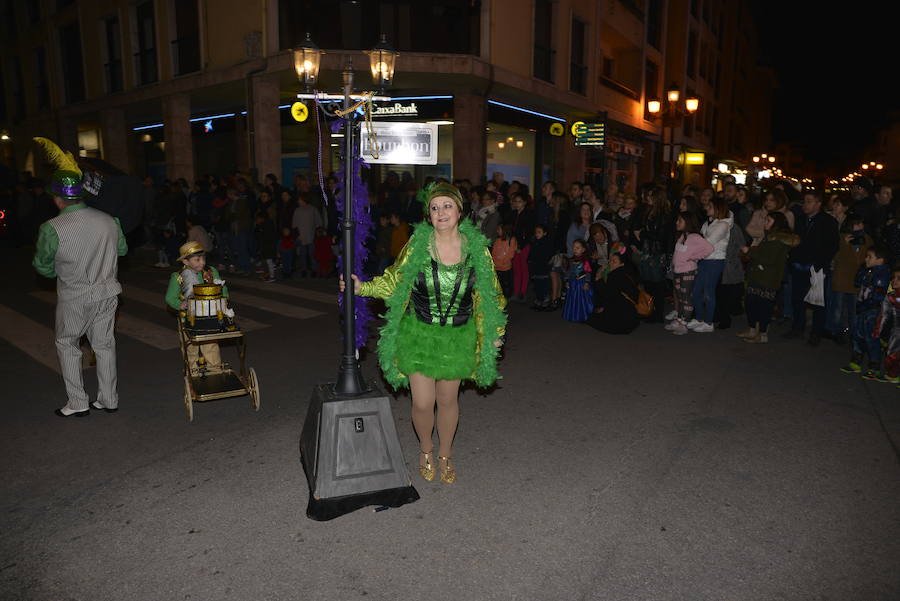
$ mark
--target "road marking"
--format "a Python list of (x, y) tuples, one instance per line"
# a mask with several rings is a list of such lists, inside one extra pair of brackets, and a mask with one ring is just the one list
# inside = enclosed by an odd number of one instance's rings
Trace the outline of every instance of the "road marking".
[(284, 316), (299, 319), (304, 319), (326, 315), (323, 312), (305, 308), (300, 306), (290, 304), (240, 292), (236, 294), (232, 294), (228, 302), (235, 300), (235, 304), (239, 307), (241, 306), (250, 307)]
[(32, 358), (55, 372), (60, 373), (55, 342), (55, 334), (52, 329), (29, 319), (16, 311), (0, 304), (0, 337), (8, 342)]
[(300, 288), (276, 283), (272, 283), (250, 280), (231, 280), (230, 282), (234, 288), (250, 288), (263, 291), (268, 291), (289, 296), (300, 298), (330, 305), (337, 305), (338, 292), (328, 293)]
[[(299, 306), (244, 293), (243, 291), (237, 291), (229, 289), (229, 304), (233, 303), (238, 307), (242, 306), (256, 309), (298, 319), (306, 319), (326, 315), (323, 312), (306, 308)], [(239, 323), (243, 323), (243, 318), (240, 317), (240, 311), (238, 311), (237, 319)]]
[[(115, 326), (115, 330), (119, 333), (144, 343), (160, 350), (171, 350), (179, 347), (178, 336), (175, 327), (167, 328), (146, 320), (135, 317), (123, 311), (118, 311)], [(33, 291), (30, 295), (44, 302), (56, 304), (56, 294), (51, 291)]]
[[(127, 299), (152, 306), (164, 311), (166, 310), (166, 306), (163, 295), (155, 293), (131, 285), (124, 286), (122, 295)], [(269, 324), (263, 323), (238, 315), (236, 320), (242, 331), (248, 332), (263, 329), (269, 327)], [(175, 323), (173, 318), (173, 331), (175, 328)]]

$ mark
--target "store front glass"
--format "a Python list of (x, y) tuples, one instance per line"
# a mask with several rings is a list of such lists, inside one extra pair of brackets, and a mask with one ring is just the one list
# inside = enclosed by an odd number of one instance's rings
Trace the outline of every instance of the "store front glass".
[(488, 123), (486, 150), (487, 163), (485, 176), (489, 180), (493, 178), (494, 173), (503, 173), (503, 179), (508, 182), (516, 181), (529, 186), (529, 190), (534, 191), (536, 179), (540, 179), (540, 175), (535, 173), (536, 140), (536, 132), (520, 127), (495, 123)]

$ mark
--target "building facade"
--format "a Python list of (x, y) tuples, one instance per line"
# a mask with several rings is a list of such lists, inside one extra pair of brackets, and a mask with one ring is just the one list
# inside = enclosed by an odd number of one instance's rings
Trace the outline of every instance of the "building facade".
[[(33, 0), (28, 3), (0, 0), (8, 42), (0, 48), (0, 128), (8, 133), (0, 158), (19, 171), (43, 172), (46, 168), (30, 142), (31, 136), (44, 135), (85, 156), (101, 158), (130, 173), (171, 179), (251, 170), (289, 180), (293, 174), (332, 170), (338, 145), (312, 109), (307, 120), (297, 123), (288, 110), (301, 88), (294, 73), (291, 49), (309, 34), (324, 51), (318, 88), (337, 93), (342, 69), (351, 61), (361, 90), (370, 86), (366, 50), (383, 34), (400, 53), (389, 101), (376, 103), (373, 118), (439, 123), (438, 166), (385, 165), (379, 171), (407, 171), (418, 181), (430, 174), (479, 182), (496, 171), (537, 188), (543, 180), (587, 180), (604, 189), (611, 184), (627, 192), (663, 173), (663, 128), (647, 110), (647, 100), (660, 97), (671, 83), (701, 98), (700, 110), (670, 132), (680, 180), (706, 185), (718, 164), (741, 166), (768, 141), (774, 78), (756, 65), (756, 34), (745, 3), (739, 0), (401, 0)], [(605, 127), (604, 145), (577, 145), (572, 126), (577, 122)], [(708, 157), (701, 166), (681, 164), (688, 150)]]

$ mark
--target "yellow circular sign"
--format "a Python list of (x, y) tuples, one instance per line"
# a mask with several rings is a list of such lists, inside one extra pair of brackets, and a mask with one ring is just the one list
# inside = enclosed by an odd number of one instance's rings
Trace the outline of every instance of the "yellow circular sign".
[(303, 122), (307, 120), (309, 113), (308, 107), (302, 102), (299, 101), (292, 104), (291, 109), (291, 114), (294, 120), (298, 122)]
[(577, 136), (578, 135), (578, 131), (579, 129), (584, 127), (585, 123), (582, 121), (577, 121), (572, 124), (571, 130), (570, 130), (573, 136)]
[(549, 129), (550, 134), (556, 136), (562, 136), (564, 133), (564, 126), (560, 123), (553, 123)]

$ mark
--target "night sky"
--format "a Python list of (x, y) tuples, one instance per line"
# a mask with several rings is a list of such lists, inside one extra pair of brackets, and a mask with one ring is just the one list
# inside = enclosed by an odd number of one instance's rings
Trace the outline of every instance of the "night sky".
[(804, 157), (829, 170), (838, 169), (843, 173), (857, 167), (865, 157), (863, 151), (889, 119), (888, 111), (900, 109), (900, 96), (891, 90), (896, 88), (894, 66), (900, 54), (885, 3), (862, 1), (830, 7), (827, 3), (802, 1), (774, 3), (751, 0), (760, 32), (761, 52), (760, 63), (774, 68), (778, 80), (773, 119), (773, 141), (805, 146)]

